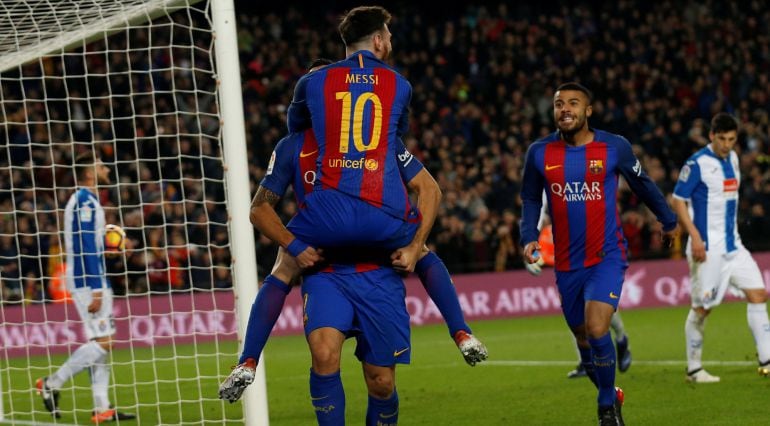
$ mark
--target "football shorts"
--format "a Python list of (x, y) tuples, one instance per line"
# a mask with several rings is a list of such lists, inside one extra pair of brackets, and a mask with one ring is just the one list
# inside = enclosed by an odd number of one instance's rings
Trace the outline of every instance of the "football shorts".
[(569, 326), (574, 327), (585, 323), (585, 303), (590, 300), (603, 302), (612, 305), (616, 311), (620, 299), (627, 263), (621, 260), (607, 259), (592, 266), (570, 271), (556, 271), (556, 280), (561, 299), (563, 314)]
[(72, 291), (71, 295), (78, 313), (83, 323), (84, 329), (86, 336), (89, 340), (113, 335), (116, 331), (113, 313), (113, 292), (111, 288), (102, 289), (102, 303), (99, 311), (92, 313), (88, 312), (88, 307), (91, 303), (93, 299), (93, 289), (88, 288), (79, 288)]
[(688, 255), (688, 262), (690, 270), (691, 290), (691, 301), (692, 307), (701, 307), (709, 309), (720, 304), (728, 287), (732, 286), (740, 290), (764, 289), (765, 285), (759, 267), (747, 249), (742, 247), (731, 253), (721, 255), (707, 253), (705, 262), (696, 262)]
[(321, 327), (331, 327), (357, 339), (356, 355), (359, 360), (378, 366), (391, 366), (397, 363), (408, 364), (410, 360), (410, 324), (405, 302), (405, 286), (399, 275), (392, 268), (382, 268), (371, 271), (351, 274), (319, 273), (304, 276), (302, 287), (304, 306), (304, 326), (306, 335)]

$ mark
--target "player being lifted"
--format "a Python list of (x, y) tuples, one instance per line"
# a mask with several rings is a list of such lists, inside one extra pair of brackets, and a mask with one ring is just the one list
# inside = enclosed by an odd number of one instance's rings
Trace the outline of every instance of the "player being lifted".
[(609, 331), (610, 320), (620, 298), (626, 267), (626, 244), (618, 217), (616, 203), (618, 179), (621, 174), (632, 189), (653, 212), (663, 225), (664, 239), (669, 245), (678, 232), (676, 215), (671, 211), (659, 190), (644, 173), (626, 138), (588, 127), (588, 119), (592, 112), (592, 93), (579, 83), (565, 83), (558, 87), (553, 100), (553, 110), (557, 131), (533, 143), (527, 151), (523, 177), (521, 197), (523, 202), (521, 233), (525, 259), (530, 263), (538, 261), (535, 252), (538, 248), (538, 221), (542, 205), (542, 191), (546, 191), (553, 228), (555, 259), (556, 283), (561, 296), (563, 314), (578, 343), (582, 362), (587, 374), (598, 389), (598, 412), (600, 425), (623, 424), (621, 409), (624, 394), (615, 385), (616, 352)]
[[(253, 380), (257, 360), (278, 317), (290, 288), (289, 284), (300, 274), (296, 262), (281, 249), (273, 271), (265, 280), (250, 313), (249, 324), (239, 365), (220, 386), (220, 397), (233, 402), (240, 398), (243, 391)], [(276, 195), (273, 199), (282, 197), (289, 185), (293, 186), (298, 205), (302, 206), (306, 194), (313, 190), (317, 143), (311, 130), (289, 135), (277, 143), (270, 166), (259, 191), (269, 191)], [(449, 330), (465, 359), (472, 366), (488, 357), (484, 345), (473, 336), (469, 327), (465, 322), (450, 276), (443, 263), (433, 252), (426, 252), (416, 266), (415, 270), (429, 295), (435, 303), (446, 320)], [(408, 184), (413, 176), (424, 168), (402, 145), (398, 161), (403, 180)], [(273, 205), (255, 203), (252, 207), (252, 216), (258, 228), (262, 228), (261, 223), (265, 218), (274, 214)], [(330, 63), (323, 60), (317, 60), (311, 66), (310, 72), (323, 65)], [(335, 265), (332, 269), (342, 270), (350, 268), (346, 265)], [(362, 270), (372, 266), (359, 264), (356, 269)]]
[(89, 341), (73, 352), (65, 363), (51, 376), (38, 379), (36, 383), (37, 392), (41, 397), (46, 408), (56, 419), (61, 417), (58, 405), (60, 388), (72, 377), (85, 369), (89, 369), (95, 410), (91, 421), (98, 423), (109, 421), (134, 419), (135, 415), (116, 411), (110, 404), (108, 393), (110, 375), (109, 354), (113, 335), (116, 331), (113, 315), (113, 295), (110, 283), (105, 274), (104, 245), (105, 214), (97, 195), (97, 184), (109, 184), (109, 169), (90, 150), (76, 157), (75, 162), (78, 189), (70, 198), (64, 211), (64, 239), (66, 254), (66, 283), (84, 327), (85, 333)]
[(382, 6), (355, 7), (342, 20), (339, 30), (346, 47), (347, 58), (304, 76), (298, 81), (292, 102), (288, 110), (288, 127), (291, 134), (312, 128), (318, 144), (317, 177), (313, 192), (306, 197), (306, 208), (299, 211), (289, 224), (287, 232), (268, 236), (285, 248), (296, 258), (300, 267), (309, 267), (318, 260), (317, 247), (377, 246), (394, 251), (394, 266), (407, 271), (413, 270), (435, 219), (441, 194), (438, 186), (427, 171), (418, 173), (413, 180), (419, 190), (417, 212), (411, 206), (397, 165), (398, 147), (397, 138), (407, 131), (411, 86), (405, 78), (385, 63), (391, 51), (391, 34), (387, 26), (392, 16)]
[(685, 325), (685, 332), (687, 352), (687, 380), (694, 383), (705, 383), (718, 382), (720, 378), (710, 374), (703, 369), (701, 361), (705, 321), (712, 309), (720, 304), (728, 287), (732, 285), (743, 292), (747, 299), (747, 320), (755, 341), (759, 364), (758, 373), (766, 378), (770, 373), (770, 325), (766, 306), (767, 296), (764, 280), (756, 263), (741, 241), (737, 225), (738, 197), (741, 178), (738, 155), (732, 150), (738, 139), (738, 120), (727, 113), (719, 113), (713, 117), (709, 134), (710, 144), (701, 149), (689, 158), (681, 171), (675, 188), (673, 205), (683, 226), (689, 235), (686, 251), (690, 270), (691, 286), (691, 307)]

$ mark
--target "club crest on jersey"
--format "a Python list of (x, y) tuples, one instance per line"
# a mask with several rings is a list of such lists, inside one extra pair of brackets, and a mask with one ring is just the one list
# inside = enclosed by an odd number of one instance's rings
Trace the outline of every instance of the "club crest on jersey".
[(378, 169), (379, 165), (377, 160), (373, 159), (367, 159), (364, 164), (364, 167), (369, 171), (375, 171)]
[(593, 160), (589, 160), (589, 171), (593, 174), (599, 174), (603, 171), (604, 167), (603, 164), (603, 160), (597, 159), (591, 159)]

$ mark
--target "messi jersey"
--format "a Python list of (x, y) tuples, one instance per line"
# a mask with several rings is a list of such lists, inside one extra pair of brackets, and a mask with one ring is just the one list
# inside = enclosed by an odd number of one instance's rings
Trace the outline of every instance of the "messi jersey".
[(64, 217), (64, 238), (66, 257), (66, 272), (65, 276), (67, 287), (70, 291), (81, 288), (89, 287), (95, 290), (100, 290), (111, 286), (105, 275), (104, 246), (105, 213), (96, 195), (84, 188), (79, 188), (70, 198), (65, 208)]
[(292, 133), (312, 128), (318, 144), (318, 154), (315, 170), (317, 174), (315, 189), (319, 191), (337, 191), (368, 203), (397, 218), (406, 218), (409, 212), (407, 192), (397, 167), (398, 145), (395, 140), (406, 132), (408, 125), (408, 107), (411, 96), (411, 86), (405, 78), (368, 51), (358, 51), (344, 60), (307, 74), (298, 81), (288, 113), (288, 129)]
[[(674, 197), (689, 201), (689, 214), (705, 243), (708, 252), (719, 254), (729, 253), (743, 247), (738, 233), (737, 222), (738, 193), (741, 178), (737, 154), (731, 150), (729, 158), (723, 159), (716, 155), (708, 145), (701, 149), (689, 158), (681, 170), (674, 191)], [(691, 253), (691, 242), (688, 238), (687, 253)]]
[(548, 207), (551, 216), (555, 255), (555, 270), (560, 271), (570, 271), (595, 265), (605, 259), (616, 259), (626, 262), (626, 245), (616, 204), (619, 175), (624, 177), (631, 188), (653, 212), (666, 230), (674, 229), (677, 220), (660, 191), (644, 172), (634, 154), (628, 141), (623, 137), (594, 129), (594, 140), (586, 145), (576, 147), (568, 145), (557, 132), (533, 143), (527, 153), (522, 185), (523, 217), (521, 229), (522, 245), (538, 240), (537, 226), (542, 205), (542, 191), (545, 190)]

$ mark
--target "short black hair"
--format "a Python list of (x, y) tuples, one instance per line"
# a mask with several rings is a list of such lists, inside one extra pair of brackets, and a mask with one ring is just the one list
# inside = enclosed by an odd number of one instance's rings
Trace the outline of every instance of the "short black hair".
[(87, 150), (81, 153), (76, 157), (74, 162), (76, 174), (77, 178), (82, 179), (83, 175), (87, 170), (92, 169), (92, 166), (97, 162), (98, 158), (91, 149), (87, 149)]
[(310, 63), (307, 67), (308, 72), (314, 68), (328, 65), (333, 63), (334, 62), (329, 59), (323, 58), (318, 58), (310, 62)]
[(571, 90), (575, 91), (579, 91), (585, 94), (588, 100), (589, 105), (593, 103), (594, 97), (593, 93), (587, 88), (583, 85), (579, 83), (575, 82), (568, 82), (564, 83), (557, 87), (556, 91)]
[(384, 28), (391, 20), (391, 14), (384, 8), (380, 6), (359, 6), (349, 11), (342, 19), (339, 25), (338, 30), (345, 45), (349, 46), (358, 42), (367, 36)]
[(732, 115), (724, 112), (720, 112), (713, 117), (711, 121), (711, 132), (715, 134), (723, 133), (731, 131), (737, 131), (739, 127), (738, 120)]

